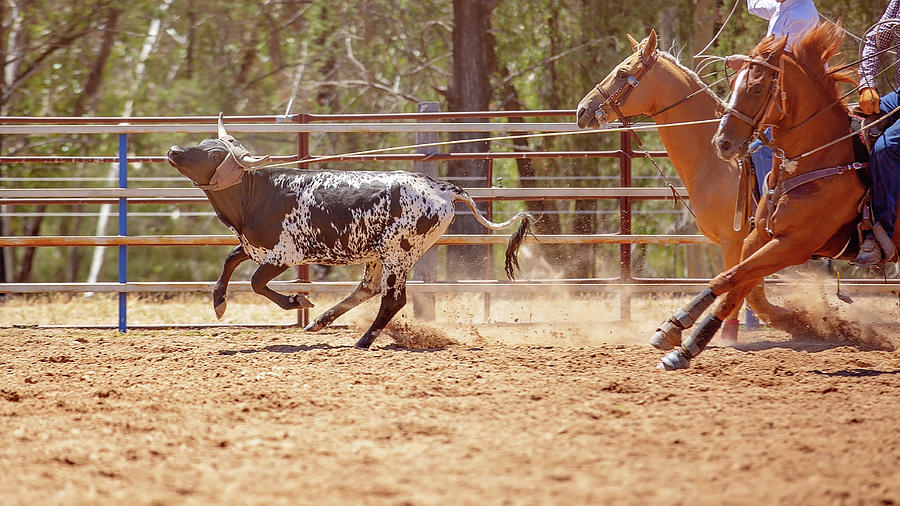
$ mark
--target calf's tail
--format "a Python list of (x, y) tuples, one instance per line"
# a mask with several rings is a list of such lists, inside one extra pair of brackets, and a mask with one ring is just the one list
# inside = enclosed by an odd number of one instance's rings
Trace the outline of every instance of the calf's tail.
[(531, 227), (535, 220), (534, 216), (527, 212), (520, 212), (504, 222), (499, 223), (495, 223), (482, 216), (471, 197), (461, 190), (454, 199), (463, 201), (472, 211), (477, 221), (485, 227), (492, 230), (499, 230), (507, 228), (517, 221), (521, 221), (518, 229), (510, 237), (505, 254), (505, 271), (509, 279), (515, 280), (515, 270), (519, 269), (519, 265), (517, 256), (519, 248), (524, 241), (525, 236), (531, 233)]

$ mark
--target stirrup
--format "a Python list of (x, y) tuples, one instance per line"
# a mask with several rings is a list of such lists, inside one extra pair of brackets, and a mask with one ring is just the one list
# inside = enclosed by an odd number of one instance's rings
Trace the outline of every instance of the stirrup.
[(873, 230), (876, 240), (881, 248), (883, 255), (882, 262), (893, 262), (897, 261), (897, 251), (895, 245), (882, 226), (881, 223), (875, 222), (873, 225)]

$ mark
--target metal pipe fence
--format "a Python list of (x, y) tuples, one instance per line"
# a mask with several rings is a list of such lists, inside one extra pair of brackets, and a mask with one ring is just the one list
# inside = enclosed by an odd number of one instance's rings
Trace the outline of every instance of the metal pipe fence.
[[(118, 329), (123, 332), (128, 328), (126, 299), (128, 293), (210, 291), (213, 282), (182, 282), (160, 283), (129, 280), (127, 272), (127, 247), (152, 246), (238, 245), (233, 235), (130, 235), (128, 230), (129, 204), (202, 204), (207, 201), (202, 191), (195, 188), (129, 188), (129, 165), (166, 162), (165, 156), (137, 156), (128, 154), (128, 136), (155, 133), (216, 133), (216, 116), (187, 117), (99, 118), (60, 118), (0, 117), (0, 135), (41, 135), (112, 134), (118, 136), (118, 156), (0, 156), (0, 164), (118, 164), (117, 188), (60, 188), (22, 189), (0, 188), (0, 206), (95, 204), (117, 204), (118, 236), (0, 236), (0, 247), (117, 246), (118, 283), (0, 283), (0, 293), (118, 292), (119, 310)], [(475, 200), (487, 202), (567, 199), (576, 200), (611, 199), (619, 201), (619, 232), (614, 234), (540, 235), (532, 239), (544, 244), (619, 244), (620, 264), (619, 277), (572, 280), (525, 280), (514, 284), (480, 280), (461, 282), (409, 282), (411, 292), (444, 292), (523, 293), (538, 290), (550, 284), (586, 291), (620, 293), (620, 318), (629, 319), (631, 293), (667, 290), (675, 292), (696, 290), (705, 280), (665, 279), (636, 279), (632, 273), (631, 246), (635, 244), (707, 244), (711, 242), (701, 235), (652, 235), (631, 233), (632, 202), (672, 198), (669, 188), (632, 187), (631, 160), (645, 154), (633, 151), (628, 133), (619, 134), (620, 150), (586, 151), (373, 154), (332, 157), (328, 162), (391, 161), (433, 162), (460, 159), (526, 159), (609, 158), (619, 161), (619, 188), (586, 187), (516, 188), (491, 187), (466, 189)], [(241, 116), (226, 118), (229, 131), (297, 134), (297, 155), (272, 156), (273, 162), (303, 162), (310, 157), (309, 138), (310, 133), (434, 132), (564, 132), (578, 130), (571, 122), (444, 123), (439, 120), (475, 120), (572, 116), (574, 111), (537, 111), (483, 112), (339, 115)], [(304, 293), (346, 291), (357, 283), (308, 282), (308, 269), (297, 270), (302, 283), (273, 282), (273, 288)], [(490, 235), (446, 235), (436, 244), (451, 245), (505, 244), (507, 237)], [(108, 181), (108, 178), (60, 178), (67, 182)], [(249, 291), (249, 283), (237, 281), (232, 284), (236, 291)], [(174, 181), (178, 178), (134, 178), (130, 181)], [(305, 310), (298, 312), (298, 323), (304, 325), (309, 319)], [(650, 151), (650, 156), (665, 157), (665, 151)], [(567, 181), (566, 177), (547, 176), (547, 180)], [(30, 178), (11, 178), (10, 181), (25, 182)], [(677, 190), (685, 198), (684, 188)]]

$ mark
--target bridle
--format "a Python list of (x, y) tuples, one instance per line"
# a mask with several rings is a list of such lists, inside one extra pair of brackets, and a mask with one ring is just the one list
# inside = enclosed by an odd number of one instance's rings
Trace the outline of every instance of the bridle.
[[(605, 100), (598, 107), (597, 111), (602, 111), (606, 105), (610, 107), (624, 127), (628, 129), (631, 134), (643, 151), (644, 156), (653, 164), (672, 192), (674, 205), (680, 200), (696, 220), (696, 216), (691, 207), (678, 193), (675, 187), (658, 164), (649, 153), (637, 133), (631, 127), (631, 123), (619, 107), (624, 103), (631, 91), (638, 86), (643, 78), (658, 59), (658, 49), (654, 49), (651, 55), (644, 61), (643, 56), (643, 46), (639, 46), (637, 50), (641, 58), (641, 66), (634, 75), (628, 75), (622, 86), (612, 94), (606, 93), (598, 82), (594, 88)], [(694, 95), (690, 94), (678, 103)]]
[(235, 138), (227, 133), (223, 124), (223, 116), (221, 112), (218, 121), (218, 136), (216, 140), (226, 148), (228, 154), (216, 168), (208, 184), (192, 183), (197, 187), (209, 191), (220, 191), (240, 183), (244, 172), (256, 169), (265, 162), (269, 160), (269, 156), (253, 157), (248, 150), (236, 142)]
[(777, 101), (772, 100), (781, 93), (783, 102), (784, 98), (782, 91), (781, 81), (783, 74), (783, 55), (778, 66), (773, 65), (763, 60), (757, 59), (750, 59), (746, 72), (749, 73), (750, 67), (755, 64), (763, 66), (774, 71), (774, 75), (767, 91), (767, 95), (756, 112), (751, 116), (726, 105), (724, 110), (726, 115), (731, 115), (744, 122), (750, 125), (754, 132), (757, 133), (762, 130), (762, 125), (759, 124), (766, 113), (774, 105), (778, 106), (783, 116), (785, 113), (783, 106)]
[(628, 75), (625, 81), (620, 88), (611, 94), (606, 93), (600, 85), (602, 83), (597, 83), (594, 88), (605, 99), (597, 109), (603, 111), (604, 106), (609, 106), (613, 111), (625, 127), (632, 125), (621, 111), (620, 107), (625, 101), (632, 90), (638, 86), (640, 82), (658, 58), (658, 50), (654, 50), (652, 54), (645, 61), (643, 58), (643, 48), (638, 48), (641, 58), (641, 66), (635, 75)]

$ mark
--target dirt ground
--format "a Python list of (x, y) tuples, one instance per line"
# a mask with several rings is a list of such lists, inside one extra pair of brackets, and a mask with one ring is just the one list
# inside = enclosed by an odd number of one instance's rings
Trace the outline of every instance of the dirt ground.
[[(557, 504), (900, 504), (900, 352), (859, 343), (791, 340), (774, 330), (744, 331), (734, 348), (714, 342), (687, 371), (665, 372), (656, 369), (661, 353), (644, 344), (656, 322), (585, 327), (573, 323), (553, 325), (426, 325), (405, 319), (367, 351), (351, 348), (361, 331), (354, 326), (307, 334), (296, 328), (226, 328), (133, 330), (123, 335), (113, 330), (0, 326), (0, 504)], [(900, 328), (881, 323), (880, 335), (900, 338)]]

